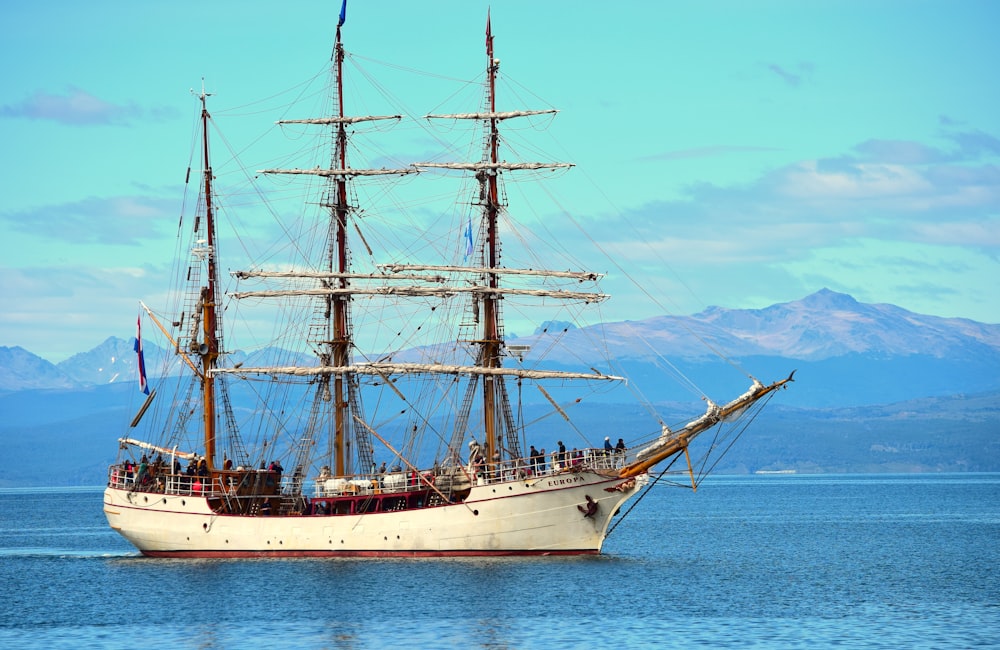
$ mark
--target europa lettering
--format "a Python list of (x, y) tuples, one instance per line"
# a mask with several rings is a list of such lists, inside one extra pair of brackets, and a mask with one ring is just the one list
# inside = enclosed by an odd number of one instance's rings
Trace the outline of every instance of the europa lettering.
[(584, 481), (583, 477), (578, 476), (574, 477), (552, 480), (548, 480), (547, 483), (548, 486), (556, 486), (561, 485), (570, 484)]

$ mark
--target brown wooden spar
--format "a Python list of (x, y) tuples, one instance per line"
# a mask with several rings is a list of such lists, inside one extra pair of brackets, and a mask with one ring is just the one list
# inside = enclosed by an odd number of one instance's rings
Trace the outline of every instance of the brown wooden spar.
[[(492, 270), (498, 266), (497, 226), (498, 204), (497, 168), (481, 171), (480, 181), (483, 185), (484, 206), (486, 223), (485, 266)], [(482, 297), (484, 319), (481, 346), (481, 365), (488, 369), (501, 366), (500, 351), (498, 303), (497, 293), (484, 293)], [(483, 377), (483, 406), (485, 449), (487, 461), (492, 462), (498, 450), (496, 426), (496, 391), (503, 381), (488, 375)], [(489, 110), (491, 114), (496, 112), (495, 92), (496, 86), (496, 74), (499, 64), (493, 57), (493, 41), (488, 10), (486, 30), (487, 77)], [(499, 137), (496, 117), (491, 115), (489, 119), (489, 163), (498, 164), (498, 147)], [(496, 289), (498, 284), (498, 274), (489, 271), (486, 276), (488, 288)]]
[(674, 456), (682, 451), (686, 452), (690, 442), (702, 432), (740, 413), (753, 404), (793, 380), (794, 370), (786, 379), (780, 380), (766, 386), (755, 380), (754, 384), (747, 392), (721, 407), (710, 403), (708, 411), (701, 417), (689, 423), (681, 430), (672, 433), (664, 428), (664, 434), (652, 445), (638, 452), (636, 460), (622, 468), (619, 473), (620, 478), (629, 478), (642, 474), (660, 462)]
[[(342, 5), (333, 52), (334, 108), (330, 116), (315, 118), (280, 120), (278, 124), (299, 124), (331, 127), (334, 145), (329, 166), (304, 169), (264, 169), (259, 173), (320, 176), (329, 180), (322, 206), (329, 210), (329, 238), (320, 271), (310, 275), (321, 280), (321, 287), (313, 290), (295, 290), (293, 295), (316, 295), (323, 301), (322, 322), (316, 324), (318, 356), (316, 395), (317, 401), (332, 402), (332, 432), (329, 449), (333, 475), (339, 477), (351, 475), (353, 470), (349, 455), (352, 448), (352, 420), (350, 410), (355, 402), (353, 383), (348, 379), (353, 343), (349, 305), (352, 295), (362, 292), (351, 283), (352, 278), (367, 278), (365, 274), (351, 273), (348, 221), (353, 209), (349, 202), (348, 180), (353, 178), (417, 173), (415, 168), (393, 169), (353, 169), (348, 167), (348, 125), (379, 120), (400, 120), (402, 115), (352, 116), (345, 114), (343, 65), (346, 56), (341, 36), (347, 3)], [(291, 294), (272, 291), (233, 293), (234, 299), (250, 296), (275, 297)], [(257, 272), (241, 276), (261, 275)], [(296, 272), (297, 277), (309, 277)]]
[(499, 62), (493, 55), (493, 35), (488, 11), (486, 30), (486, 112), (426, 116), (431, 118), (484, 120), (487, 124), (487, 144), (483, 159), (474, 163), (414, 163), (419, 167), (473, 170), (480, 185), (479, 200), (483, 210), (482, 232), (485, 236), (482, 252), (482, 271), (485, 281), (473, 300), (480, 300), (483, 314), (479, 356), (476, 363), (482, 370), (483, 420), (484, 453), (491, 463), (501, 451), (498, 428), (505, 429), (513, 426), (509, 420), (508, 398), (501, 374), (504, 336), (500, 301), (503, 294), (513, 292), (500, 287), (499, 277), (506, 271), (500, 268), (500, 250), (498, 222), (500, 207), (498, 175), (504, 170), (536, 169), (570, 167), (570, 163), (515, 163), (501, 162), (499, 154), (499, 123), (506, 119), (556, 112), (551, 110), (497, 112), (496, 106), (496, 84)]
[(206, 99), (208, 95), (203, 88), (200, 98), (202, 105), (204, 183), (207, 255), (207, 271), (206, 286), (202, 288), (200, 303), (202, 318), (203, 342), (196, 351), (201, 355), (202, 365), (201, 377), (203, 393), (203, 405), (205, 452), (204, 457), (209, 469), (213, 469), (216, 441), (215, 384), (211, 370), (215, 367), (219, 354), (219, 326), (216, 308), (217, 269), (215, 253), (216, 241), (216, 229), (214, 213), (212, 186), (213, 175), (210, 161), (208, 123), (210, 116), (207, 110)]
[[(335, 203), (332, 207), (335, 226), (335, 249), (327, 262), (327, 270), (346, 274), (348, 270), (348, 256), (346, 226), (348, 208), (347, 199), (347, 184), (345, 176), (337, 176), (335, 182)], [(333, 392), (335, 425), (333, 443), (334, 476), (344, 476), (347, 472), (347, 465), (345, 441), (346, 411), (349, 400), (346, 394), (345, 378), (341, 373), (333, 377)], [(329, 339), (330, 355), (329, 363), (334, 366), (347, 365), (351, 334), (348, 329), (347, 296), (329, 296), (328, 309), (332, 305), (332, 335)], [(341, 40), (341, 23), (337, 25), (334, 54), (336, 70), (337, 116), (344, 118), (343, 79), (344, 50)], [(336, 123), (335, 155), (337, 167), (347, 169), (346, 149), (347, 145), (347, 135), (344, 121)], [(342, 276), (334, 280), (342, 290), (349, 287), (349, 278)], [(326, 375), (324, 380), (329, 381), (330, 376)], [(337, 257), (335, 263), (332, 255)]]

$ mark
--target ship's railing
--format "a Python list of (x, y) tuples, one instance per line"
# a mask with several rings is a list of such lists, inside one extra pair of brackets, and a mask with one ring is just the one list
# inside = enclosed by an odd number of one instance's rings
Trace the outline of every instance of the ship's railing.
[[(625, 465), (625, 455), (619, 451), (596, 448), (586, 448), (577, 450), (569, 450), (563, 453), (553, 452), (543, 456), (527, 457), (492, 463), (484, 463), (461, 468), (465, 476), (472, 484), (483, 485), (557, 474), (582, 469), (615, 471)], [(318, 497), (375, 495), (387, 492), (399, 493), (423, 490), (434, 484), (437, 478), (433, 472), (423, 472), (421, 477), (414, 472), (396, 468), (385, 473), (360, 474), (349, 477), (338, 477), (322, 476), (314, 479), (313, 496)]]
[[(213, 496), (234, 496), (239, 486), (236, 472), (227, 472), (214, 476), (191, 475), (184, 473), (173, 474), (151, 464), (144, 472), (121, 465), (112, 465), (109, 469), (108, 487), (146, 492), (186, 496), (200, 495)], [(263, 492), (272, 493), (279, 492), (273, 487), (278, 484), (279, 478), (275, 473), (263, 470), (244, 472), (243, 476), (250, 475), (264, 488)]]
[[(113, 488), (187, 496), (199, 495), (231, 497), (236, 496), (240, 480), (251, 479), (266, 494), (302, 495), (303, 477), (294, 475), (281, 476), (265, 470), (253, 470), (241, 472), (223, 472), (213, 476), (203, 476), (171, 473), (152, 465), (142, 474), (136, 469), (117, 464), (109, 467), (108, 485)], [(471, 483), (481, 485), (505, 482), (555, 474), (582, 469), (604, 470), (609, 471), (619, 469), (625, 465), (625, 455), (619, 451), (596, 448), (587, 448), (491, 463), (484, 463), (461, 468), (460, 473)], [(380, 494), (386, 492), (411, 492), (425, 490), (439, 478), (431, 470), (418, 475), (414, 472), (397, 470), (384, 473), (360, 474), (345, 478), (320, 477), (313, 480), (313, 496), (320, 497)]]
[(572, 449), (562, 453), (556, 451), (542, 455), (492, 463), (485, 463), (473, 468), (479, 484), (488, 484), (556, 474), (564, 472), (584, 469), (603, 470), (613, 470), (622, 468), (625, 463), (625, 456), (620, 452), (598, 448)]
[(120, 489), (132, 489), (135, 485), (135, 471), (128, 469), (120, 465), (113, 465), (109, 467), (108, 484), (109, 487)]

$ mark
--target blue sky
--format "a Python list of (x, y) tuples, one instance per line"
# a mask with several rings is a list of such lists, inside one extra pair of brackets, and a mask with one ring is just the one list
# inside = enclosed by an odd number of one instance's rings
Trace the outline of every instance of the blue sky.
[[(562, 235), (569, 250), (596, 240), (614, 258), (604, 288), (618, 297), (603, 314), (613, 320), (698, 312), (710, 305), (752, 309), (798, 299), (825, 287), (871, 302), (893, 303), (917, 312), (1000, 324), (1000, 84), (996, 83), (1000, 5), (994, 2), (895, 1), (617, 2), (492, 2), (496, 55), (527, 97), (561, 109), (550, 130), (560, 149), (547, 149), (578, 166), (558, 180), (562, 204), (586, 229)], [(139, 300), (157, 297), (172, 254), (197, 103), (188, 91), (206, 77), (216, 121), (232, 120), (227, 139), (237, 151), (254, 146), (257, 134), (280, 117), (267, 100), (325, 69), (331, 48), (339, 2), (287, 2), (279, 6), (230, 1), (150, 3), (96, 0), (92, 2), (6, 2), (0, 8), (2, 198), (0, 202), (0, 278), (5, 306), (0, 316), (0, 345), (23, 347), (53, 362), (98, 345), (108, 336), (130, 337)], [(431, 2), (350, 0), (344, 38), (351, 53), (441, 75), (441, 82), (474, 78), (480, 72), (487, 3), (474, 0)], [(405, 96), (417, 112), (433, 111), (443, 92), (425, 77), (388, 74), (394, 96)], [(659, 305), (650, 306), (636, 287), (616, 278), (619, 263), (657, 293)]]

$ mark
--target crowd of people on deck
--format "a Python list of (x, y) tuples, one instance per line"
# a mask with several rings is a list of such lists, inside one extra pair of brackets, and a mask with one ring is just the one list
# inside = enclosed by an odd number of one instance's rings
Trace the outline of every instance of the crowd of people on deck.
[[(191, 456), (185, 469), (177, 457), (173, 458), (172, 464), (168, 464), (159, 453), (154, 461), (150, 461), (147, 455), (143, 454), (138, 462), (127, 458), (116, 472), (113, 480), (121, 485), (151, 492), (166, 492), (167, 481), (172, 481), (171, 485), (172, 489), (189, 490), (193, 493), (199, 494), (209, 490), (211, 483), (211, 472), (205, 457)], [(272, 487), (280, 484), (282, 474), (285, 470), (278, 459), (267, 465), (262, 462), (259, 470), (266, 473), (266, 485)], [(233, 470), (233, 460), (224, 457), (222, 469), (228, 472)], [(301, 468), (296, 476), (301, 480)], [(243, 470), (243, 466), (236, 469)]]
[(619, 437), (617, 445), (612, 445), (609, 437), (605, 437), (603, 449), (595, 448), (580, 449), (574, 448), (568, 450), (561, 439), (557, 443), (557, 450), (548, 455), (545, 448), (538, 449), (532, 444), (529, 449), (526, 466), (521, 460), (502, 463), (499, 453), (495, 451), (491, 462), (487, 462), (483, 447), (474, 439), (469, 442), (469, 465), (474, 476), (488, 480), (506, 476), (504, 472), (511, 470), (516, 471), (521, 477), (536, 476), (546, 473), (550, 467), (553, 472), (580, 466), (589, 458), (624, 460), (626, 452), (626, 446), (623, 439)]
[[(538, 476), (550, 471), (558, 471), (579, 466), (588, 458), (625, 459), (626, 447), (622, 437), (613, 445), (606, 435), (603, 448), (567, 449), (562, 440), (557, 441), (557, 450), (550, 453), (531, 445), (526, 459), (502, 462), (498, 451), (488, 463), (483, 447), (474, 439), (469, 442), (469, 466), (473, 476), (480, 479), (493, 480), (510, 477), (514, 471), (521, 477)], [(138, 463), (131, 459), (125, 460), (115, 479), (126, 486), (153, 492), (165, 492), (167, 480), (174, 480), (171, 486), (199, 494), (209, 490), (211, 482), (211, 471), (205, 458), (192, 455), (183, 471), (181, 461), (174, 457), (170, 467), (159, 454), (152, 463), (144, 453)], [(259, 472), (266, 472), (266, 485), (271, 488), (280, 486), (284, 469), (279, 459), (266, 464), (261, 462)], [(388, 470), (384, 461), (378, 467), (373, 460), (371, 472), (381, 487), (383, 478), (389, 473), (400, 473), (403, 469), (397, 465)], [(320, 481), (331, 478), (330, 468), (324, 465), (318, 477)], [(233, 460), (224, 457), (223, 471), (233, 471)], [(421, 479), (412, 471), (408, 481), (412, 488)], [(303, 473), (300, 466), (292, 476), (301, 485)]]

